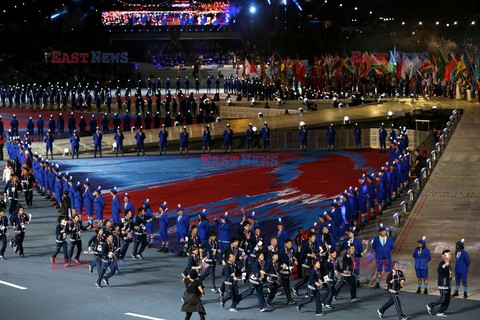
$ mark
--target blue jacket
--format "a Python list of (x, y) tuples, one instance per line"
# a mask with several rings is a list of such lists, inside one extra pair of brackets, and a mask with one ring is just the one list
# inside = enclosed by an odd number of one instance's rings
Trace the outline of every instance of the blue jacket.
[(95, 147), (96, 146), (101, 146), (101, 142), (103, 137), (102, 133), (97, 133), (96, 131), (93, 135), (93, 139)]
[(165, 147), (166, 147), (168, 136), (168, 131), (159, 130), (159, 140), (160, 146)]
[(460, 253), (460, 257), (458, 259), (457, 257), (458, 251), (455, 252), (455, 257), (456, 261), (455, 266), (455, 270), (454, 268), (455, 273), (467, 273), (470, 263), (470, 261), (468, 253), (466, 251), (462, 250)]
[(230, 243), (231, 237), (231, 223), (228, 222), (224, 224), (220, 223), (222, 222), (217, 221), (218, 229), (218, 241), (225, 241), (229, 243)]
[(118, 196), (115, 196), (112, 200), (111, 210), (113, 223), (117, 223), (116, 224), (120, 223), (120, 202)]
[(232, 145), (233, 141), (233, 131), (231, 130), (224, 130), (223, 134), (224, 140), (224, 145)]
[(125, 201), (122, 205), (122, 209), (124, 216), (126, 215), (126, 211), (129, 210), (132, 212), (132, 218), (135, 214), (135, 212), (133, 204), (130, 202), (125, 203)]
[(83, 203), (84, 203), (87, 216), (92, 216), (93, 214), (93, 195), (90, 187), (84, 190)]
[(203, 240), (207, 240), (209, 235), (210, 228), (209, 221), (207, 220), (201, 220), (203, 221), (199, 221), (197, 225), (198, 229), (198, 234), (200, 239)]
[(372, 248), (375, 252), (375, 255), (376, 259), (386, 259), (390, 261), (391, 259), (391, 253), (394, 248), (394, 242), (392, 238), (387, 236), (386, 240), (386, 244), (384, 246), (382, 245), (380, 240), (380, 236), (376, 236), (373, 241)]
[(119, 146), (123, 146), (123, 143), (124, 137), (123, 133), (120, 133), (120, 134), (117, 132), (114, 137), (115, 141), (118, 147)]
[(270, 140), (270, 130), (271, 129), (263, 127), (261, 131), (261, 135), (263, 140)]
[(415, 248), (412, 256), (415, 260), (415, 269), (428, 269), (428, 263), (431, 259), (431, 255), (429, 249), (427, 248), (423, 248), (420, 254), (419, 252), (419, 248)]
[(94, 202), (94, 208), (96, 215), (97, 219), (103, 219), (103, 211), (105, 207), (106, 204), (105, 201), (101, 195), (99, 195), (95, 197)]
[(136, 143), (138, 146), (142, 146), (144, 145), (144, 141), (146, 138), (145, 133), (141, 132), (137, 132), (135, 136), (136, 142)]
[(71, 136), (70, 138), (70, 142), (73, 150), (74, 147), (75, 148), (79, 147), (80, 137), (78, 136)]
[(190, 225), (189, 218), (186, 214), (182, 214), (184, 215), (179, 220), (177, 216), (177, 234), (182, 238), (187, 236)]
[(165, 212), (164, 212), (159, 219), (159, 228), (162, 230), (168, 229), (169, 223), (168, 214)]

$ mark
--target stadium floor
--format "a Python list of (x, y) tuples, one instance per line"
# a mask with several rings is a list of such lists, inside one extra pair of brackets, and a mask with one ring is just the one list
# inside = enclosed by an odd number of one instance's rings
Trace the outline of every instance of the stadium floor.
[[(328, 199), (340, 193), (349, 185), (356, 185), (359, 174), (378, 168), (385, 160), (385, 155), (372, 150), (327, 152), (319, 151), (304, 153), (271, 153), (279, 159), (277, 165), (258, 168), (252, 166), (228, 167), (203, 167), (201, 155), (157, 157), (153, 156), (134, 158), (111, 158), (56, 161), (79, 181), (88, 176), (93, 186), (102, 185), (105, 190), (118, 185), (121, 194), (128, 191), (136, 207), (148, 196), (154, 208), (161, 202), (166, 201), (174, 207), (180, 202), (194, 218), (201, 208), (206, 207), (210, 221), (228, 209), (238, 221), (241, 216), (241, 209), (258, 211), (261, 225), (269, 226), (278, 216), (284, 217), (289, 235), (294, 235), (297, 226), (310, 226), (329, 203)], [(180, 275), (187, 261), (172, 254), (161, 254), (152, 249), (146, 249), (143, 260), (130, 260), (121, 265), (121, 272), (110, 279), (110, 287), (95, 288), (96, 274), (91, 275), (85, 265), (68, 268), (52, 265), (49, 259), (55, 248), (54, 230), (58, 213), (50, 204), (35, 193), (34, 208), (25, 211), (33, 215), (32, 224), (26, 227), (25, 258), (20, 258), (8, 247), (5, 260), (0, 262), (0, 296), (2, 300), (2, 311), (0, 319), (58, 319), (67, 317), (71, 319), (133, 319), (137, 318), (174, 320), (183, 319), (180, 300), (184, 289)], [(314, 304), (307, 305), (299, 314), (295, 307), (285, 305), (285, 296), (275, 298), (272, 311), (260, 314), (255, 296), (240, 302), (238, 314), (219, 308), (218, 295), (211, 292), (207, 281), (207, 293), (204, 299), (208, 319), (290, 319), (294, 317), (314, 318)], [(386, 291), (363, 287), (358, 290), (359, 303), (350, 304), (348, 288), (343, 290), (339, 300), (333, 303), (334, 309), (325, 311), (326, 318), (337, 319), (352, 317), (359, 319), (372, 319), (377, 317), (376, 311), (388, 298)], [(404, 313), (412, 319), (430, 319), (424, 304), (436, 299), (435, 281), (431, 281), (430, 296), (401, 293)], [(477, 319), (477, 301), (454, 298), (449, 309), (450, 319)], [(396, 319), (396, 313), (392, 307), (385, 315), (385, 319)], [(84, 247), (93, 232), (84, 233)], [(83, 253), (81, 257), (86, 264), (92, 257)], [(217, 286), (221, 284), (220, 271), (217, 267)], [(273, 230), (265, 227), (264, 231), (267, 235)], [(104, 195), (108, 205), (110, 196)], [(9, 284), (27, 288), (22, 290)], [(170, 232), (172, 237), (175, 229), (171, 227)], [(242, 284), (240, 291), (246, 289)]]

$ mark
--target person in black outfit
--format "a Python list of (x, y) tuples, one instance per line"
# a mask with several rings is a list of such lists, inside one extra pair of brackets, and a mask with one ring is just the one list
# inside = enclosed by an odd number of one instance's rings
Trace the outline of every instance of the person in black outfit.
[(436, 315), (439, 316), (446, 317), (445, 313), (449, 306), (451, 293), (451, 281), (452, 275), (451, 258), (451, 254), (450, 250), (444, 250), (442, 253), (442, 259), (439, 263), (437, 270), (438, 274), (438, 286), (440, 293), (440, 298), (431, 303), (426, 305), (428, 313), (433, 315), (433, 308), (438, 305), (441, 305)]
[(356, 295), (356, 278), (354, 274), (355, 266), (354, 258), (355, 252), (355, 246), (348, 246), (347, 252), (343, 258), (342, 273), (342, 277), (335, 289), (334, 300), (336, 300), (339, 293), (345, 284), (348, 283), (350, 287), (351, 301), (352, 302), (360, 301), (359, 300)]
[(198, 312), (201, 320), (205, 320), (206, 311), (205, 310), (202, 303), (201, 298), (205, 293), (202, 283), (198, 279), (198, 272), (195, 270), (191, 270), (188, 277), (184, 278), (184, 282), (186, 287), (184, 298), (184, 302), (182, 306), (181, 311), (186, 313), (185, 320), (189, 320), (194, 312)]
[(400, 289), (404, 286), (405, 281), (405, 277), (403, 273), (399, 268), (399, 261), (393, 261), (392, 264), (393, 269), (388, 275), (386, 280), (390, 296), (389, 300), (379, 309), (377, 311), (379, 318), (383, 319), (384, 314), (386, 310), (395, 304), (396, 309), (400, 320), (407, 320), (408, 318), (404, 315), (401, 307), (401, 303), (399, 297), (399, 293)]
[(55, 230), (56, 236), (56, 249), (54, 253), (50, 257), (52, 264), (55, 264), (56, 257), (60, 250), (63, 250), (65, 267), (69, 267), (69, 259), (67, 247), (67, 238), (68, 228), (69, 224), (67, 222), (67, 218), (63, 215), (58, 217), (57, 221), (58, 223)]
[(420, 177), (421, 173), (421, 171), (425, 166), (425, 159), (420, 153), (419, 149), (415, 149), (414, 151), (415, 157), (416, 155), (414, 166), (413, 164), (412, 168), (414, 171), (416, 177)]
[(7, 242), (8, 219), (4, 214), (5, 212), (3, 208), (0, 208), (0, 260), (4, 260), (4, 253), (6, 248)]

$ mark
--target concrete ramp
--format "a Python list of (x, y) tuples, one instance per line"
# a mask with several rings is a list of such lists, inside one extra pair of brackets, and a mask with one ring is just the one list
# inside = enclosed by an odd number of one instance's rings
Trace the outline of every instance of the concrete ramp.
[[(436, 268), (440, 259), (441, 252), (445, 249), (455, 250), (455, 242), (465, 237), (465, 250), (469, 253), (471, 261), (468, 278), (469, 298), (480, 300), (480, 279), (478, 275), (480, 271), (480, 155), (480, 111), (477, 106), (465, 105), (464, 113), (446, 149), (435, 168), (430, 178), (400, 234), (396, 241), (396, 250), (394, 256), (402, 260), (407, 279), (407, 291), (416, 291), (416, 277), (413, 263), (412, 254), (418, 239), (425, 235), (427, 239), (427, 247), (431, 250), (432, 258), (429, 267), (429, 291), (438, 295)], [(459, 294), (463, 294), (462, 287)]]

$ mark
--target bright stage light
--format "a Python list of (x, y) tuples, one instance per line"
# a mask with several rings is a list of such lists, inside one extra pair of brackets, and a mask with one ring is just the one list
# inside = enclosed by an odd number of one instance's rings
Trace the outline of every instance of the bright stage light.
[(257, 10), (255, 6), (253, 5), (251, 5), (249, 9), (250, 14), (252, 14), (252, 15), (256, 13)]

